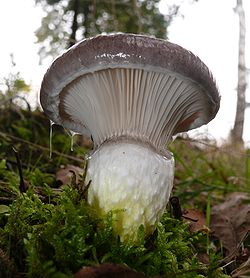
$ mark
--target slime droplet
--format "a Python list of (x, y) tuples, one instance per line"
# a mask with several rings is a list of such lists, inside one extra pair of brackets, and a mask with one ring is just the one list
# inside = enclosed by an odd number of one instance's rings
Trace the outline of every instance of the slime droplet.
[(73, 153), (74, 147), (74, 136), (77, 134), (79, 134), (73, 131), (69, 131), (71, 136), (71, 145), (70, 149)]
[(53, 132), (53, 128), (54, 122), (50, 120), (50, 128), (49, 143), (49, 157), (51, 160), (52, 156), (52, 142)]

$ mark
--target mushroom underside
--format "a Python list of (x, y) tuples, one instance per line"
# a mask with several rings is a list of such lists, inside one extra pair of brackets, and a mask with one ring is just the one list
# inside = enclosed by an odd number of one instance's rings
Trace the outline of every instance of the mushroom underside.
[(138, 139), (144, 142), (148, 142), (157, 149), (163, 149), (174, 134), (198, 127), (208, 122), (211, 117), (211, 100), (204, 89), (195, 82), (189, 79), (172, 72), (164, 72), (133, 68), (112, 68), (101, 70), (80, 76), (65, 87), (59, 96), (59, 114), (63, 125), (76, 132), (91, 134), (97, 147), (107, 140), (124, 136)]

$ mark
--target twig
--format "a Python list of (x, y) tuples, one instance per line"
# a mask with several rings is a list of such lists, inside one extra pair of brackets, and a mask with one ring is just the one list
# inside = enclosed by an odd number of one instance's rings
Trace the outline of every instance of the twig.
[(20, 181), (19, 188), (21, 192), (26, 192), (27, 188), (27, 184), (24, 180), (23, 175), (22, 166), (18, 151), (13, 147), (12, 148), (15, 154), (17, 162), (17, 165), (19, 173)]
[(82, 175), (82, 180), (78, 183), (77, 188), (80, 194), (80, 199), (88, 200), (87, 199), (87, 193), (89, 188), (92, 181), (93, 180), (89, 180), (89, 181), (86, 185), (86, 179), (88, 164), (88, 160), (86, 160), (84, 168), (83, 177)]
[(170, 203), (173, 209), (173, 215), (175, 219), (177, 219), (181, 220), (182, 216), (182, 211), (181, 206), (179, 200), (179, 198), (174, 196), (170, 198)]
[(16, 98), (18, 98), (24, 101), (26, 104), (29, 112), (31, 112), (31, 108), (29, 103), (24, 97), (17, 95), (13, 96), (12, 96), (8, 98), (3, 100), (3, 101), (0, 102), (0, 106), (5, 104), (6, 103), (11, 101), (15, 99)]
[[(0, 132), (0, 136), (4, 138), (6, 138), (6, 137), (16, 141), (18, 141), (28, 145), (31, 147), (45, 151), (49, 153), (49, 148), (33, 143), (29, 141), (3, 132)], [(54, 150), (55, 151), (52, 151), (53, 154), (64, 157), (65, 158), (78, 162), (83, 162), (83, 159), (79, 158), (64, 154)]]

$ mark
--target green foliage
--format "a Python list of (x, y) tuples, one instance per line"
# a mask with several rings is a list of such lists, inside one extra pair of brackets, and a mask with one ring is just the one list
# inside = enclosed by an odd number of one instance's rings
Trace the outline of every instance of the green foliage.
[(12, 53), (11, 56), (12, 71), (8, 76), (3, 78), (0, 82), (1, 85), (3, 85), (4, 90), (0, 90), (0, 107), (3, 102), (4, 105), (6, 101), (10, 102), (11, 103), (14, 97), (16, 97), (18, 93), (25, 93), (30, 92), (31, 89), (29, 84), (27, 84), (23, 78), (21, 76), (20, 72), (19, 72), (15, 69), (16, 65), (14, 61), (14, 58)]
[[(171, 147), (171, 149), (174, 154), (176, 164), (175, 173), (175, 183), (174, 194), (179, 197), (182, 203), (188, 203), (192, 206), (195, 205), (204, 209), (205, 212), (208, 196), (209, 194), (213, 200), (219, 201), (222, 197), (231, 192), (239, 191), (250, 192), (250, 188), (246, 185), (249, 183), (248, 172), (248, 160), (249, 158), (247, 153), (241, 153), (229, 146), (222, 146), (219, 148), (212, 144), (204, 144), (198, 147), (196, 143), (188, 140), (177, 139)], [(246, 164), (242, 163), (242, 158), (246, 160)]]
[(104, 0), (100, 1), (84, 0), (72, 0), (68, 1), (56, 0), (36, 0), (36, 3), (41, 4), (46, 14), (42, 21), (41, 27), (36, 32), (38, 42), (41, 46), (39, 52), (41, 59), (47, 58), (48, 53), (54, 57), (63, 50), (72, 45), (77, 41), (81, 39), (103, 33), (118, 32), (148, 34), (162, 38), (166, 38), (167, 31), (167, 27), (173, 16), (178, 11), (178, 7), (174, 6), (175, 7), (167, 18), (159, 12), (158, 5), (160, 0), (135, 0), (122, 0), (116, 1)]
[(28, 180), (30, 185), (35, 186), (49, 184), (53, 184), (54, 178), (54, 177), (52, 174), (44, 173), (39, 170), (39, 168), (32, 168), (25, 171), (25, 176), (27, 180)]
[(145, 239), (143, 227), (138, 228), (138, 242), (120, 242), (119, 238), (113, 233), (112, 224), (115, 218), (112, 212), (108, 213), (104, 219), (100, 219), (84, 200), (80, 200), (79, 191), (68, 186), (55, 200), (55, 204), (45, 204), (31, 190), (17, 198), (10, 207), (8, 222), (0, 231), (0, 248), (6, 251), (13, 259), (17, 267), (25, 266), (24, 270), (28, 277), (69, 277), (84, 265), (93, 265), (106, 262), (120, 263), (125, 264), (138, 271), (143, 272), (147, 275), (152, 276), (164, 274), (171, 277), (204, 277), (205, 266), (200, 263), (195, 255), (197, 242), (201, 242), (204, 235), (199, 233), (192, 235), (189, 231), (187, 225), (178, 220), (172, 219), (165, 213), (154, 234), (149, 238)]
[(9, 191), (17, 193), (19, 191), (16, 191), (17, 189), (16, 185), (18, 184), (18, 179), (19, 179), (17, 175), (16, 175), (12, 172), (7, 170), (6, 160), (4, 159), (3, 158), (0, 162), (0, 181), (5, 182), (7, 185), (8, 183)]
[[(30, 185), (39, 186), (46, 184), (50, 186), (56, 186), (56, 183), (54, 175), (61, 165), (72, 163), (76, 165), (82, 166), (86, 149), (78, 145), (78, 142), (81, 143), (81, 139), (80, 135), (75, 141), (74, 158), (70, 149), (71, 143), (71, 138), (61, 127), (53, 126), (52, 154), (53, 162), (49, 161), (49, 155), (50, 151), (49, 144), (49, 122), (40, 111), (35, 111), (33, 112), (20, 109), (18, 111), (12, 107), (0, 110), (1, 115), (0, 120), (1, 129), (0, 134), (0, 159), (5, 161), (4, 167), (6, 168), (6, 172), (2, 173), (0, 168), (0, 182), (7, 175), (13, 175), (13, 181), (9, 180), (11, 184), (18, 184), (19, 177), (16, 165), (16, 159), (12, 148), (14, 147), (18, 150), (22, 165), (24, 175), (24, 179), (28, 181)], [(69, 161), (71, 157), (73, 161)]]

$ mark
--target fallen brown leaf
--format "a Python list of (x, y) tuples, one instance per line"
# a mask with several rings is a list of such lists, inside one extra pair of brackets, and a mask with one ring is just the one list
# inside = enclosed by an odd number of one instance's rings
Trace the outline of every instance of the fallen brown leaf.
[(209, 229), (208, 228), (206, 225), (206, 221), (205, 214), (201, 211), (193, 209), (185, 209), (182, 213), (182, 217), (183, 217), (185, 221), (189, 223), (189, 227), (191, 232), (193, 233), (199, 231), (203, 231), (208, 232)]
[(76, 183), (78, 183), (80, 175), (84, 173), (84, 169), (81, 168), (73, 165), (67, 165), (62, 167), (56, 174), (56, 181), (62, 185), (70, 184), (72, 180), (72, 179), (75, 175), (76, 181)]
[[(226, 250), (226, 255), (229, 255), (233, 250), (237, 249), (239, 244), (246, 235), (250, 229), (250, 199), (248, 194), (241, 192), (236, 192), (231, 194), (223, 203), (212, 207), (211, 212), (211, 223), (210, 228), (214, 236), (222, 242), (223, 246)], [(237, 255), (237, 252), (234, 254)]]

